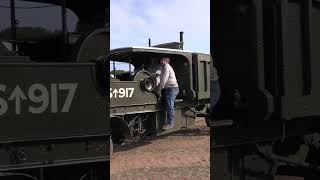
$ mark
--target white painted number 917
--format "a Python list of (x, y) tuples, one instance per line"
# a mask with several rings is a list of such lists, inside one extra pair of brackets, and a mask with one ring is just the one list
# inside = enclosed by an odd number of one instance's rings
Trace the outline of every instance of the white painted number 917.
[[(78, 84), (76, 83), (67, 83), (51, 84), (49, 89), (43, 84), (36, 83), (31, 85), (28, 90), (26, 95), (19, 85), (16, 86), (10, 94), (8, 98), (0, 98), (0, 116), (6, 114), (9, 108), (8, 101), (13, 101), (15, 104), (15, 114), (21, 114), (21, 107), (22, 101), (29, 100), (35, 104), (39, 104), (34, 106), (30, 104), (28, 108), (28, 112), (35, 114), (40, 114), (47, 110), (51, 101), (51, 113), (58, 113), (58, 103), (60, 104), (62, 102), (58, 102), (58, 95), (59, 90), (68, 91), (68, 94), (64, 102), (61, 112), (68, 112), (72, 103)], [(7, 86), (3, 84), (0, 84), (0, 92), (6, 92)]]
[(134, 90), (134, 88), (110, 88), (110, 98), (128, 98), (132, 97)]

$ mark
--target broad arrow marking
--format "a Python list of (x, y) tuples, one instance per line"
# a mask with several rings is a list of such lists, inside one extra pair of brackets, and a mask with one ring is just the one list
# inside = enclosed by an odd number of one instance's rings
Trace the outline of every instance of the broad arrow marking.
[(21, 114), (21, 99), (24, 100), (28, 99), (27, 98), (19, 86), (17, 85), (15, 89), (14, 89), (12, 93), (8, 99), (8, 100), (13, 101), (11, 100), (15, 100), (16, 114)]

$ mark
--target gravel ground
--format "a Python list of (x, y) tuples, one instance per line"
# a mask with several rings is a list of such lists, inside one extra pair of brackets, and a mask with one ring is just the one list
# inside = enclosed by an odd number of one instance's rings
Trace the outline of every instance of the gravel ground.
[(165, 179), (180, 179), (191, 180), (198, 179), (196, 180), (209, 179), (210, 176), (209, 161), (210, 154), (209, 149), (209, 128), (207, 128), (203, 119), (199, 119), (193, 127), (187, 130), (184, 130), (166, 135), (148, 138), (142, 141), (122, 146), (114, 146), (115, 151), (112, 157), (110, 171), (112, 180), (123, 179), (137, 179), (142, 180)]
[[(199, 119), (194, 126), (189, 129), (157, 137), (150, 137), (138, 142), (131, 143), (121, 146), (115, 144), (114, 153), (111, 161), (110, 174), (112, 180), (156, 180), (169, 179), (182, 180), (206, 180), (210, 179), (210, 164), (209, 159), (210, 155), (209, 148), (209, 140), (210, 136), (209, 129), (206, 125), (203, 119)], [(303, 178), (281, 176), (277, 176), (276, 180), (303, 180)]]

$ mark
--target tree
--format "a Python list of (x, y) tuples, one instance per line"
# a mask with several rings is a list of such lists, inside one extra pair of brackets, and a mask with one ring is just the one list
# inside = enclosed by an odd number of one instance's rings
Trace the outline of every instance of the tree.
[(129, 72), (130, 71), (120, 70), (114, 70), (116, 71), (113, 70), (109, 72), (111, 73), (109, 74), (117, 75)]
[[(49, 37), (55, 36), (61, 34), (61, 31), (59, 30), (51, 31), (41, 27), (20, 27), (18, 28), (17, 29), (16, 36), (16, 40), (23, 41), (33, 41), (39, 39), (45, 39)], [(12, 39), (11, 36), (11, 28), (7, 28), (1, 31), (0, 32), (0, 39)]]

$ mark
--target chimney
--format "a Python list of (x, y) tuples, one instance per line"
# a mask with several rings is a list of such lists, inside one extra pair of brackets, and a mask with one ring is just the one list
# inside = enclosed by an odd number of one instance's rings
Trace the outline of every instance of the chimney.
[(181, 49), (183, 49), (184, 42), (183, 41), (183, 31), (180, 32), (180, 37)]

